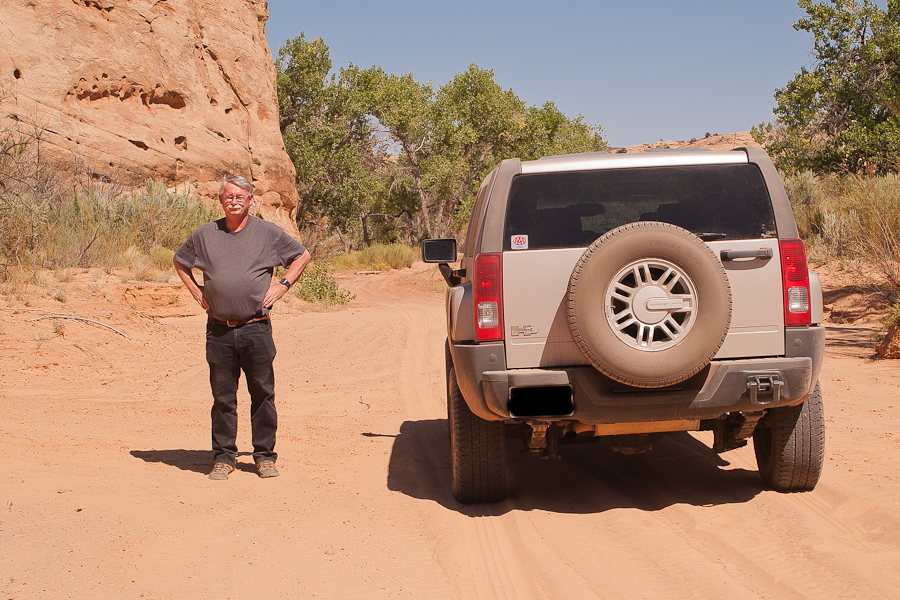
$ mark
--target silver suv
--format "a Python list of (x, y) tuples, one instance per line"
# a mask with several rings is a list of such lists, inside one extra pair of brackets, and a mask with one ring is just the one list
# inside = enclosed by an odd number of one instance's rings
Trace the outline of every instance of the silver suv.
[(448, 284), (446, 365), (453, 494), (462, 503), (498, 502), (506, 495), (506, 437), (523, 434), (530, 452), (555, 457), (560, 439), (595, 437), (626, 453), (644, 452), (665, 432), (713, 430), (716, 453), (743, 446), (751, 436), (763, 482), (780, 491), (810, 490), (817, 484), (824, 457), (824, 417), (818, 378), (824, 351), (821, 287), (816, 273), (809, 271), (788, 198), (773, 164), (762, 149), (746, 148), (730, 151), (652, 151), (636, 154), (595, 153), (549, 157), (534, 161), (504, 160), (483, 182), (474, 205), (458, 270), (449, 265), (458, 258), (454, 239), (424, 241), (423, 260), (437, 263)]

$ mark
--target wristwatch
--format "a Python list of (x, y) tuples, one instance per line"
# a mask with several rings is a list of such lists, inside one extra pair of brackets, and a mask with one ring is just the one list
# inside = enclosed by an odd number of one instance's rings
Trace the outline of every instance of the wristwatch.
[(279, 283), (285, 286), (288, 290), (291, 288), (291, 283), (285, 278), (281, 278), (283, 279), (280, 279)]

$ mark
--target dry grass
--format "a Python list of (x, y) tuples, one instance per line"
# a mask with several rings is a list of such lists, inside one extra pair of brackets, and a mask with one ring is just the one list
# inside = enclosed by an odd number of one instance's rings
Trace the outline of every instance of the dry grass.
[(168, 190), (163, 182), (147, 180), (139, 189), (128, 190), (118, 182), (96, 179), (86, 172), (74, 168), (63, 171), (48, 163), (40, 151), (42, 130), (23, 127), (0, 130), (0, 274), (0, 288), (6, 295), (14, 294), (41, 269), (54, 269), (62, 282), (74, 268), (102, 267), (108, 271), (120, 269), (130, 272), (129, 277), (149, 281), (158, 281), (162, 276), (160, 272), (172, 272), (171, 260), (175, 250), (197, 226), (218, 217), (221, 212), (217, 205), (207, 206), (188, 189), (180, 191)]
[(867, 178), (856, 176), (817, 176), (810, 173), (801, 173), (793, 176), (784, 177), (785, 187), (791, 200), (800, 233), (806, 243), (810, 260), (818, 263), (841, 262), (846, 269), (853, 270), (874, 292), (883, 294), (890, 303), (900, 302), (900, 178), (895, 175)]
[(347, 270), (380, 270), (397, 269), (411, 266), (419, 257), (417, 249), (403, 244), (395, 243), (393, 244), (375, 244), (352, 252), (335, 255), (329, 259), (329, 265), (336, 270), (340, 271)]

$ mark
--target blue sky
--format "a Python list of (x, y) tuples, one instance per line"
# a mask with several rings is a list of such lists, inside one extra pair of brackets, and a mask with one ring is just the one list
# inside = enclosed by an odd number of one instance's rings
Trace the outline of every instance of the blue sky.
[(558, 0), (554, 3), (525, 0), (514, 2), (458, 0), (453, 3), (399, 0), (383, 0), (377, 3), (352, 0), (270, 0), (266, 34), (274, 57), (286, 39), (305, 33), (307, 39), (321, 36), (329, 47), (334, 70), (352, 63), (364, 68), (376, 65), (393, 74), (411, 73), (419, 81), (442, 85), (473, 63), (493, 70), (498, 85), (514, 91), (526, 104), (539, 106), (549, 99), (571, 118), (580, 113), (588, 123), (601, 125), (609, 144), (616, 146), (704, 137), (704, 133), (728, 133), (747, 130), (762, 121), (773, 121), (774, 90), (785, 85), (802, 66), (810, 66), (811, 36), (791, 27), (803, 14), (794, 0)]

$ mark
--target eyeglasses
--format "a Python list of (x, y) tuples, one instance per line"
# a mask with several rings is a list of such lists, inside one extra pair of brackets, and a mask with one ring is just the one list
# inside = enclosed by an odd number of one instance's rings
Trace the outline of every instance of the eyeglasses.
[(223, 195), (222, 198), (228, 201), (237, 201), (242, 203), (248, 201), (250, 197), (246, 195)]

